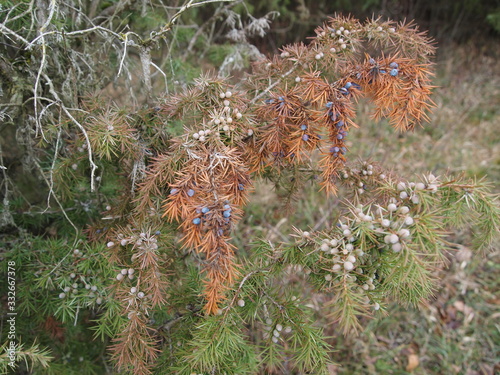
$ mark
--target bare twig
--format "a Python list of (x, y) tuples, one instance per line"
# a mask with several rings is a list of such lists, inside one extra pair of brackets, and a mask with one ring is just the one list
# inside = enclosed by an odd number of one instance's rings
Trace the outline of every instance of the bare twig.
[(51, 79), (44, 73), (42, 73), (49, 86), (49, 91), (54, 97), (58, 103), (60, 107), (72, 122), (79, 128), (83, 135), (86, 141), (88, 154), (88, 158), (91, 168), (91, 191), (94, 192), (95, 190), (95, 172), (98, 167), (95, 163), (93, 159), (93, 155), (90, 140), (88, 134), (82, 124), (79, 123), (72, 115), (68, 109), (64, 104), (55, 90)]
[(146, 46), (161, 38), (170, 31), (177, 21), (182, 14), (189, 9), (199, 7), (210, 3), (227, 2), (232, 2), (236, 0), (207, 0), (196, 3), (192, 0), (189, 0), (186, 4), (182, 6), (162, 28), (159, 32), (152, 32), (149, 39), (148, 39), (143, 42)]
[(32, 11), (34, 6), (34, 1), (36, 0), (31, 0), (29, 4), (29, 5), (28, 9), (23, 12), (22, 12), (11, 19), (9, 19), (11, 13), (18, 7), (24, 4), (20, 3), (15, 5), (10, 8), (8, 13), (6, 17), (5, 16), (4, 24), (6, 24), (10, 22), (12, 22), (23, 17)]
[(74, 32), (62, 32), (58, 30), (55, 30), (41, 33), (35, 38), (30, 42), (27, 43), (26, 49), (32, 48), (38, 41), (45, 38), (45, 36), (54, 35), (63, 35), (66, 37), (79, 36), (87, 34), (96, 31), (102, 31), (110, 34), (121, 40), (125, 39), (125, 35), (131, 34), (140, 37), (136, 33), (130, 32), (125, 33), (127, 34), (122, 35), (101, 26), (94, 26), (87, 29), (72, 31)]
[[(75, 240), (73, 246), (74, 247), (78, 241), (78, 237), (79, 231), (75, 224), (72, 221), (67, 214), (62, 204), (59, 200), (55, 194), (53, 194), (54, 199), (60, 208), (63, 215), (73, 228), (74, 228), (75, 232)], [(38, 162), (39, 161), (34, 160), (33, 162), (37, 167), (38, 168), (43, 179), (50, 188), (50, 182), (46, 177), (44, 172), (43, 169)], [(52, 273), (62, 262), (69, 254), (68, 254), (58, 263), (50, 273)], [(71, 250), (70, 254), (73, 251)]]
[(50, 207), (50, 199), (53, 194), (54, 196), (54, 192), (53, 187), (54, 187), (53, 174), (60, 144), (61, 138), (62, 129), (60, 128), (59, 128), (55, 147), (54, 156), (50, 171), (49, 184), (49, 191), (47, 199), (47, 206), (45, 209), (42, 213), (43, 213), (47, 212)]
[(27, 44), (31, 43), (26, 39), (12, 30), (6, 27), (4, 24), (0, 23), (0, 31), (1, 31), (5, 34), (13, 35), (15, 38), (21, 41), (26, 44)]
[(45, 67), (47, 56), (47, 47), (44, 34), (46, 29), (50, 24), (54, 15), (56, 7), (56, 0), (51, 0), (49, 6), (49, 15), (46, 21), (41, 27), (39, 31), (41, 36), (42, 58), (37, 74), (35, 82), (34, 91), (34, 107), (37, 135), (39, 130), (44, 140), (46, 140), (43, 131), (41, 124), (40, 119), (38, 112), (38, 91), (40, 83), (40, 79), (42, 74)]
[(210, 25), (216, 22), (221, 13), (234, 6), (243, 2), (243, 0), (237, 0), (232, 3), (224, 6), (225, 7), (220, 7), (215, 11), (214, 15), (209, 18), (206, 22), (199, 26), (196, 32), (191, 39), (186, 50), (184, 54), (185, 56), (192, 52), (196, 41), (200, 36), (203, 31)]
[(187, 4), (181, 7), (179, 11), (175, 14), (167, 25), (167, 26), (171, 27), (184, 12), (189, 9), (205, 5), (209, 3), (222, 2), (232, 2), (235, 0), (206, 0), (198, 3), (194, 3), (193, 0), (189, 0)]
[(129, 43), (128, 37), (129, 33), (126, 33), (124, 36), (124, 49), (122, 55), (122, 57), (120, 61), (119, 68), (117, 75), (117, 79), (120, 76), (124, 62), (127, 52), (127, 47)]
[(274, 87), (281, 83), (283, 78), (285, 78), (296, 70), (297, 66), (295, 65), (291, 68), (281, 76), (282, 77), (270, 85), (263, 91), (258, 95), (255, 97), (250, 101), (250, 105), (254, 104), (261, 98), (271, 91)]

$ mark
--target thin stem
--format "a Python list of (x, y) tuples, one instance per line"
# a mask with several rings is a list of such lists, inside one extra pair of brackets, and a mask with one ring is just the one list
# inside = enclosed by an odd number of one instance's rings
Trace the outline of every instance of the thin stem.
[(49, 85), (49, 91), (54, 97), (58, 103), (60, 107), (75, 125), (79, 128), (83, 135), (86, 141), (88, 154), (88, 158), (91, 168), (91, 192), (95, 192), (95, 172), (98, 167), (93, 160), (93, 156), (91, 143), (88, 134), (82, 124), (75, 119), (59, 97), (59, 96), (55, 90), (51, 79), (45, 74), (43, 74), (45, 79)]
[(41, 213), (46, 213), (50, 207), (50, 199), (53, 194), (54, 196), (54, 192), (53, 188), (54, 186), (53, 173), (55, 166), (61, 139), (62, 128), (59, 128), (57, 136), (53, 160), (50, 171), (49, 184), (49, 191), (47, 199), (47, 206), (43, 212)]
[(294, 66), (282, 75), (281, 78), (276, 81), (267, 87), (265, 90), (255, 97), (250, 101), (250, 105), (251, 105), (255, 104), (258, 100), (268, 93), (276, 86), (282, 82), (283, 78), (285, 78), (295, 71), (297, 67), (295, 64)]

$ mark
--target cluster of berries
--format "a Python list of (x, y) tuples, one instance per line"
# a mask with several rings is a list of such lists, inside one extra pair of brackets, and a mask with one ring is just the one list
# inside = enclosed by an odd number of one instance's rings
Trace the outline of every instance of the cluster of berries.
[(330, 149), (330, 153), (332, 153), (334, 157), (338, 157), (339, 153), (344, 154), (348, 151), (347, 150), (345, 147), (332, 146)]
[(430, 174), (426, 178), (427, 183), (421, 182), (411, 182), (407, 183), (403, 182), (399, 182), (396, 187), (399, 192), (399, 196), (401, 200), (408, 200), (415, 204), (419, 204), (420, 202), (419, 191), (426, 191), (432, 193), (437, 193), (439, 181), (434, 175)]
[(309, 141), (310, 137), (310, 134), (307, 133), (308, 127), (306, 124), (302, 124), (301, 126), (300, 124), (300, 128), (303, 133), (302, 138), (303, 141), (305, 142)]
[(391, 67), (390, 74), (390, 75), (394, 77), (398, 75), (399, 72), (398, 67), (399, 67), (398, 63), (394, 62), (391, 62), (389, 65), (390, 69)]
[(283, 96), (279, 96), (278, 99), (277, 103), (275, 100), (276, 99), (266, 99), (265, 102), (267, 104), (272, 104), (276, 103), (276, 107), (277, 109), (281, 109), (282, 108), (286, 105), (286, 101), (284, 97)]
[(343, 155), (347, 153), (347, 149), (344, 145), (348, 134), (345, 121), (341, 120), (333, 108), (333, 102), (327, 102), (326, 105), (327, 111), (327, 115), (330, 120), (335, 123), (335, 127), (338, 129), (337, 133), (335, 137), (335, 144), (330, 147), (329, 151), (334, 157), (338, 157), (340, 153)]
[[(231, 101), (229, 100), (234, 94), (230, 91), (220, 92), (219, 98), (224, 99), (222, 103), (223, 105), (222, 109), (210, 113), (209, 117), (210, 119), (204, 127), (208, 125), (209, 129), (198, 131), (192, 134), (192, 138), (193, 138), (202, 142), (206, 141), (208, 135), (213, 134), (213, 129), (217, 132), (222, 131), (227, 135), (236, 130), (237, 126), (235, 124), (238, 120), (242, 119), (243, 115), (237, 107), (231, 108)], [(253, 129), (249, 128), (246, 135), (250, 136), (254, 134)]]
[(393, 199), (387, 206), (385, 210), (385, 216), (382, 208), (380, 206), (379, 209), (380, 217), (376, 220), (374, 220), (375, 230), (381, 236), (383, 236), (383, 242), (392, 249), (396, 253), (400, 252), (403, 248), (405, 241), (410, 241), (411, 233), (408, 228), (414, 224), (414, 220), (410, 213), (410, 207), (402, 205), (399, 208), (395, 199)]
[[(430, 174), (424, 178), (426, 182), (395, 182), (391, 183), (395, 191), (398, 192), (398, 198), (391, 197), (386, 207), (379, 206), (376, 214), (369, 213), (370, 208), (366, 214), (362, 205), (359, 205), (354, 211), (355, 218), (353, 223), (363, 223), (380, 236), (380, 243), (384, 243), (388, 248), (397, 253), (401, 252), (404, 248), (406, 242), (411, 240), (411, 228), (415, 223), (415, 219), (411, 212), (411, 207), (421, 204), (421, 194), (426, 193), (434, 193), (438, 190), (439, 180), (434, 175)], [(342, 175), (345, 179), (352, 178), (357, 181), (359, 186), (358, 193), (364, 193), (365, 182), (364, 178), (374, 175), (374, 166), (365, 162), (360, 169), (353, 168), (349, 170), (344, 170)], [(380, 174), (379, 178), (383, 180), (387, 178), (384, 174)]]
[(135, 270), (131, 268), (129, 269), (122, 269), (116, 276), (116, 278), (118, 281), (122, 281), (127, 275), (130, 280), (134, 279), (134, 276)]
[[(349, 43), (349, 36), (351, 33), (351, 31), (341, 26), (337, 29), (332, 27), (328, 27), (328, 29), (319, 32), (318, 37), (320, 39), (333, 39), (339, 45), (339, 49), (342, 50), (347, 48), (347, 43)], [(332, 47), (330, 51), (334, 54), (336, 51), (335, 47)]]
[[(89, 291), (88, 297), (92, 299), (95, 298), (95, 303), (98, 305), (102, 304), (103, 300), (99, 293), (96, 297), (96, 292), (98, 291), (98, 287), (88, 282), (84, 276), (80, 277), (74, 273), (71, 273), (69, 276), (73, 283), (69, 286), (64, 287), (62, 292), (59, 294), (59, 298), (62, 299), (66, 298), (66, 296), (70, 295), (73, 297), (77, 295), (79, 288), (84, 288)], [(80, 279), (81, 283), (77, 282), (77, 279)]]
[(361, 90), (361, 86), (358, 84), (357, 83), (348, 81), (341, 89), (340, 87), (340, 92), (344, 95), (348, 95), (352, 92), (350, 90), (354, 88), (354, 89)]
[[(347, 219), (346, 223), (339, 222), (336, 234), (327, 238), (320, 238), (308, 232), (303, 232), (302, 237), (308, 241), (312, 241), (317, 244), (316, 250), (325, 254), (327, 262), (333, 262), (332, 266), (327, 268), (328, 272), (324, 277), (327, 282), (349, 275), (357, 280), (360, 289), (367, 292), (375, 291), (376, 285), (375, 281), (376, 277), (373, 267), (369, 267), (371, 274), (365, 274), (364, 259), (365, 252), (370, 251), (370, 249), (356, 247), (358, 234), (366, 230), (374, 234), (374, 238), (379, 238), (373, 243), (384, 244), (379, 249), (385, 248), (397, 253), (404, 250), (407, 242), (412, 239), (412, 227), (415, 223), (411, 208), (405, 204), (404, 199), (411, 199), (410, 195), (399, 199), (391, 198), (386, 207), (378, 206), (377, 210), (359, 205), (352, 212), (353, 218)], [(408, 192), (426, 189), (432, 191), (428, 186), (422, 183), (400, 183), (395, 186), (395, 190)], [(373, 174), (373, 166), (366, 163), (355, 173), (367, 176)], [(380, 309), (380, 305), (370, 300), (370, 295), (367, 295), (367, 304), (371, 304), (375, 310)], [(436, 183), (434, 176), (426, 178)], [(412, 203), (416, 204), (417, 200), (413, 199)]]
[[(333, 102), (327, 102), (326, 105), (327, 110), (328, 108), (328, 113), (327, 111), (328, 117), (332, 120), (330, 121), (336, 122), (337, 120), (337, 114), (334, 112), (333, 107)], [(343, 121), (342, 124), (341, 126), (343, 126)]]
[[(336, 273), (340, 272), (342, 269), (348, 272), (354, 270), (357, 261), (359, 256), (363, 256), (364, 252), (360, 249), (355, 249), (353, 243), (355, 239), (348, 225), (340, 223), (339, 226), (342, 231), (342, 235), (338, 238), (327, 238), (322, 240), (319, 250), (327, 254), (333, 255), (332, 259), (333, 265), (330, 270), (331, 272)], [(330, 273), (325, 276), (325, 281), (330, 281), (334, 278)]]
[(138, 292), (138, 291), (137, 287), (131, 287), (130, 292), (131, 295), (134, 296), (135, 296), (140, 299), (144, 298), (145, 294), (142, 292)]
[(365, 163), (363, 166), (363, 168), (361, 170), (361, 174), (365, 176), (369, 176), (373, 175), (373, 165)]
[[(208, 207), (205, 206), (196, 210), (196, 213), (202, 215), (201, 217), (197, 217), (192, 220), (193, 224), (198, 225), (200, 225), (204, 216), (210, 214), (212, 210)], [(223, 206), (222, 216), (226, 219), (229, 219), (231, 216), (232, 209), (228, 202)]]
[(381, 26), (377, 26), (375, 29), (375, 31), (380, 32), (386, 32), (386, 31), (390, 33), (393, 33), (397, 30), (393, 27), (390, 27), (386, 29), (385, 29)]
[[(219, 127), (222, 127), (222, 131), (227, 134), (235, 130), (234, 121), (242, 120), (243, 115), (237, 107), (231, 109), (231, 102), (227, 99), (232, 97), (232, 91), (227, 91), (220, 94), (221, 99), (227, 98), (223, 101), (224, 107), (220, 116), (214, 114), (208, 124), (211, 125), (215, 124)], [(247, 135), (252, 136), (254, 132), (252, 128), (247, 128)]]
[[(329, 272), (324, 277), (327, 282), (333, 281), (334, 277), (344, 277), (355, 278), (361, 290), (366, 292), (375, 290), (375, 272), (369, 275), (364, 274), (362, 257), (366, 254), (361, 248), (356, 248), (354, 244), (356, 240), (352, 233), (355, 229), (355, 225), (353, 221), (350, 225), (340, 223), (338, 224), (341, 234), (336, 238), (326, 238), (322, 239), (321, 244), (318, 250), (322, 252), (326, 255), (332, 255), (331, 261), (333, 264), (328, 270)], [(365, 299), (365, 303), (372, 306), (376, 310), (380, 309), (380, 304), (372, 302), (368, 294)], [(366, 215), (361, 219), (364, 221), (373, 221), (371, 215)]]
[[(220, 208), (214, 207), (210, 208), (206, 206), (196, 209), (196, 213), (200, 215), (192, 219), (192, 223), (196, 226), (200, 226), (203, 222), (211, 220), (214, 214), (221, 214), (225, 222), (225, 224), (229, 224), (231, 219), (232, 213), (232, 208), (229, 201), (225, 201), (223, 206)], [(216, 231), (219, 236), (222, 236), (224, 232), (224, 229), (220, 228)], [(243, 183), (238, 185), (239, 190), (244, 190)]]
[[(334, 255), (331, 259), (333, 263), (332, 267), (328, 270), (331, 272), (325, 275), (325, 281), (332, 281), (336, 273), (340, 278), (343, 275), (350, 277), (355, 277), (358, 281), (360, 289), (366, 292), (375, 290), (375, 272), (369, 275), (364, 275), (363, 264), (361, 260), (365, 253), (362, 248), (356, 248), (353, 243), (355, 239), (352, 235), (353, 227), (346, 224), (339, 223), (339, 227), (342, 233), (339, 239), (333, 238), (327, 238), (323, 239), (319, 250), (327, 254)], [(380, 305), (371, 301), (367, 294), (365, 301), (366, 304), (371, 304), (375, 311), (379, 309)], [(371, 216), (367, 215), (362, 219), (365, 221), (372, 220)]]
[[(134, 245), (140, 250), (157, 250), (158, 248), (157, 240), (156, 236), (160, 234), (160, 231), (157, 231), (153, 234), (142, 232), (137, 235), (126, 237), (122, 234), (119, 233), (117, 237), (121, 246), (126, 246), (130, 244)], [(113, 242), (108, 242), (107, 247), (112, 247), (116, 244)], [(189, 195), (191, 190), (193, 189), (189, 189), (187, 193)]]
[[(370, 58), (369, 63), (375, 66), (371, 69), (371, 73), (374, 74), (378, 73), (382, 74), (386, 74), (388, 70), (384, 69), (383, 69), (379, 66), (377, 64), (375, 60), (376, 59)], [(399, 64), (396, 62), (391, 62), (389, 65), (390, 70), (389, 71), (390, 76), (394, 77), (398, 76), (399, 72)], [(360, 76), (359, 74), (358, 72), (358, 76)]]
[[(357, 191), (358, 195), (364, 194), (366, 186), (365, 178), (374, 174), (373, 165), (364, 162), (361, 168), (362, 169), (352, 168), (349, 170), (343, 170), (340, 175), (345, 179), (353, 178), (357, 183)], [(383, 180), (386, 176), (380, 173), (379, 177)]]
[(274, 327), (272, 326), (273, 322), (271, 318), (267, 318), (269, 319), (266, 319), (266, 324), (263, 329), (267, 332), (264, 333), (264, 339), (268, 339), (270, 336), (273, 343), (278, 343), (283, 333), (289, 334), (292, 330), (293, 329), (289, 326), (285, 327), (284, 328), (282, 324), (277, 323)]
[(199, 142), (204, 142), (206, 141), (206, 137), (211, 134), (211, 130), (209, 129), (205, 129), (207, 130), (201, 130), (194, 133), (193, 133), (192, 137), (195, 139), (201, 141)]
[[(113, 248), (116, 246), (120, 246), (124, 247), (130, 245), (134, 248), (134, 252), (131, 258), (132, 262), (136, 261), (140, 257), (144, 256), (144, 254), (156, 251), (158, 248), (158, 241), (156, 237), (162, 233), (158, 230), (153, 233), (147, 232), (142, 232), (126, 236), (121, 233), (116, 234), (117, 242), (110, 241), (106, 244), (108, 248)], [(121, 281), (128, 277), (128, 279), (133, 280), (135, 271), (132, 267), (128, 269), (123, 269), (115, 276), (116, 280)]]
[[(86, 143), (83, 143), (82, 146), (77, 148), (77, 151), (81, 153), (85, 153), (88, 151), (86, 150), (88, 146)], [(79, 166), (76, 166), (76, 168), (73, 168), (73, 165), (72, 168), (75, 169)]]

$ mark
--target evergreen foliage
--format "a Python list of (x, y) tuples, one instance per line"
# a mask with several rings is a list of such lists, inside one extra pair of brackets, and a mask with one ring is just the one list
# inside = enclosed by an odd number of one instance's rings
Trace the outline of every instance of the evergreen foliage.
[[(31, 171), (38, 186), (42, 182), (37, 202), (27, 199), (11, 171), (21, 170), (2, 142), (3, 206), (0, 228), (15, 234), (6, 236), (2, 259), (16, 265), (17, 337), (16, 364), (18, 372), (65, 374), (107, 373), (110, 362), (122, 374), (230, 374), (293, 373), (328, 374), (333, 349), (317, 317), (321, 315), (347, 335), (361, 332), (365, 318), (382, 316), (393, 301), (405, 306), (418, 306), (434, 295), (436, 271), (446, 265), (446, 255), (452, 245), (447, 234), (454, 228), (473, 227), (475, 249), (486, 252), (496, 243), (500, 229), (500, 207), (487, 181), (449, 175), (398, 176), (375, 162), (352, 160), (345, 138), (356, 138), (356, 106), (362, 97), (374, 103), (373, 119), (387, 118), (397, 132), (412, 131), (427, 119), (431, 108), (433, 42), (412, 23), (397, 23), (374, 18), (361, 22), (351, 17), (335, 16), (316, 29), (308, 44), (285, 45), (278, 56), (264, 58), (249, 41), (251, 36), (264, 35), (274, 14), (243, 19), (232, 10), (234, 3), (219, 4), (213, 19), (193, 35), (175, 27), (184, 13), (214, 1), (192, 2), (174, 10), (164, 7), (168, 22), (160, 22), (151, 10), (119, 1), (110, 6), (97, 1), (87, 10), (49, 0), (45, 10), (26, 0), (1, 9), (1, 37), (11, 55), (19, 53), (16, 65), (1, 59), (2, 88), (9, 100), (1, 114), (9, 118), (6, 126), (23, 150), (25, 168)], [(327, 195), (344, 197), (335, 226), (321, 231), (296, 228), (288, 242), (276, 243), (253, 238), (249, 254), (239, 253), (232, 241), (257, 179), (271, 180), (287, 205), (293, 207), (295, 194), (310, 180), (319, 180), (318, 188)], [(224, 16), (229, 38), (234, 44), (222, 63), (221, 74), (202, 72), (197, 78), (169, 54), (166, 63), (153, 61), (163, 39), (176, 51), (205, 48), (199, 40), (213, 40), (213, 29), (219, 18)], [(151, 105), (137, 110), (109, 104), (104, 95), (88, 95), (85, 91), (103, 87), (123, 71), (131, 77), (134, 68), (140, 70), (142, 98)], [(224, 74), (226, 68), (242, 68), (251, 59), (256, 59), (244, 80), (237, 84)], [(166, 94), (156, 104), (152, 98), (155, 83), (150, 68), (167, 80)], [(131, 31), (119, 24), (118, 12), (127, 10), (131, 21), (138, 13), (157, 22), (130, 22)], [(6, 372), (10, 365), (6, 354), (7, 339), (2, 336), (1, 370)], [(173, 85), (169, 81), (183, 75), (193, 84)], [(128, 47), (140, 56), (135, 60), (126, 56)], [(214, 60), (221, 61), (218, 50), (209, 52)], [(38, 233), (41, 229), (52, 228), (48, 236)], [(2, 283), (1, 292), (7, 296), (8, 286)]]

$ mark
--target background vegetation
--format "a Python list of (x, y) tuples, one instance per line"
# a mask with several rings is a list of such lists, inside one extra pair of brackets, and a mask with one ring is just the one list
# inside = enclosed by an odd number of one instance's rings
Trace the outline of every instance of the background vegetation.
[[(368, 102), (359, 106), (358, 123), (363, 124), (349, 139), (350, 154), (391, 168), (408, 179), (415, 173), (431, 172), (436, 176), (451, 172), (477, 178), (487, 176), (497, 194), (500, 177), (500, 65), (499, 54), (500, 6), (498, 1), (340, 1), (265, 1), (207, 4), (189, 9), (176, 17), (182, 3), (151, 7), (148, 2), (94, 1), (83, 4), (86, 14), (97, 26), (118, 32), (115, 36), (99, 29), (83, 38), (61, 35), (66, 44), (47, 43), (45, 55), (37, 48), (18, 48), (19, 37), (1, 28), (0, 87), (1, 153), (3, 206), (0, 218), (2, 259), (17, 259), (19, 278), (31, 287), (19, 290), (18, 309), (29, 312), (44, 306), (36, 318), (18, 324), (18, 335), (28, 338), (24, 343), (26, 363), (18, 369), (19, 373), (112, 373), (104, 345), (95, 345), (92, 336), (106, 337), (106, 331), (89, 332), (85, 327), (100, 318), (99, 307), (108, 292), (99, 291), (85, 302), (92, 308), (81, 317), (78, 311), (60, 310), (59, 289), (52, 291), (36, 265), (56, 265), (66, 254), (75, 230), (84, 229), (86, 236), (100, 245), (77, 245), (92, 262), (81, 262), (80, 274), (99, 269), (99, 274), (115, 277), (114, 269), (106, 263), (106, 218), (130, 209), (130, 201), (120, 199), (128, 188), (126, 172), (134, 174), (134, 165), (120, 165), (120, 155), (138, 151), (112, 148), (97, 157), (103, 164), (98, 197), (90, 192), (89, 166), (84, 143), (77, 137), (64, 139), (65, 149), (55, 159), (61, 140), (56, 129), (38, 125), (69, 121), (61, 107), (50, 89), (59, 94), (64, 107), (95, 111), (98, 120), (121, 115), (125, 120), (121, 133), (125, 138), (130, 124), (142, 131), (145, 143), (154, 145), (152, 152), (160, 152), (163, 143), (182, 132), (182, 123), (171, 123), (167, 132), (157, 111), (158, 96), (184, 88), (207, 69), (231, 74), (237, 82), (259, 54), (273, 55), (286, 43), (305, 41), (314, 28), (336, 12), (350, 13), (360, 19), (375, 14), (397, 20), (414, 19), (437, 40), (436, 74), (433, 100), (437, 103), (429, 123), (411, 133), (395, 135), (388, 123), (372, 121)], [(498, 327), (499, 249), (480, 255), (471, 252), (472, 232), (466, 227), (449, 235), (449, 241), (460, 244), (447, 253), (449, 267), (437, 271), (437, 295), (420, 309), (395, 305), (387, 306), (387, 314), (375, 320), (362, 320), (363, 330), (359, 336), (340, 334), (338, 326), (326, 324), (317, 314), (323, 301), (313, 295), (309, 308), (334, 349), (329, 367), (330, 374), (493, 374), (500, 371), (498, 357), (500, 334)], [(292, 211), (285, 216), (278, 192), (265, 180), (257, 182), (243, 218), (234, 232), (234, 243), (243, 254), (253, 252), (248, 238), (289, 242), (295, 227), (320, 231), (335, 225), (335, 214), (343, 197), (328, 198), (309, 183), (296, 195)], [(2, 1), (1, 24), (30, 41), (36, 38), (36, 31), (50, 16), (50, 1)], [(67, 19), (56, 18), (69, 33), (91, 23), (70, 10), (78, 4), (66, 2)], [(156, 65), (149, 80), (143, 80), (141, 60), (151, 58)], [(262, 33), (247, 27), (261, 16), (270, 21), (269, 29), (261, 22)], [(132, 31), (128, 55), (122, 60), (123, 36)], [(36, 109), (33, 93), (35, 82), (44, 82)], [(230, 30), (244, 30), (245, 39), (231, 39)], [(38, 25), (33, 24), (32, 7), (38, 7)], [(42, 367), (48, 356), (52, 357), (50, 371)], [(77, 316), (87, 324), (72, 325)], [(47, 69), (39, 69), (44, 55)], [(34, 288), (43, 292), (29, 298)], [(240, 15), (228, 23), (230, 13)], [(165, 233), (164, 242), (175, 242)], [(295, 372), (285, 364), (285, 373)], [(99, 143), (99, 132), (91, 140)], [(287, 280), (293, 286), (300, 280)]]

